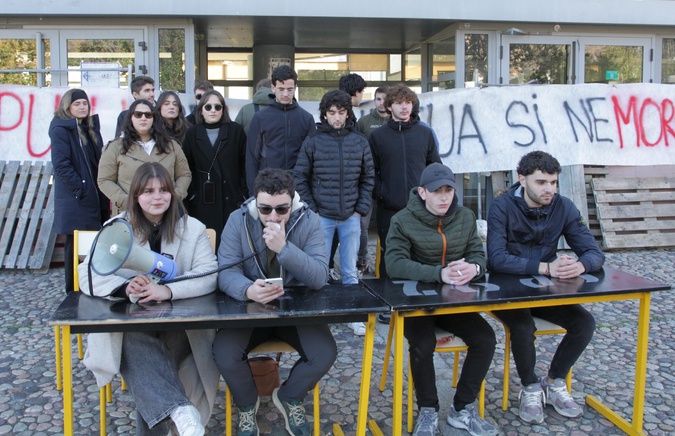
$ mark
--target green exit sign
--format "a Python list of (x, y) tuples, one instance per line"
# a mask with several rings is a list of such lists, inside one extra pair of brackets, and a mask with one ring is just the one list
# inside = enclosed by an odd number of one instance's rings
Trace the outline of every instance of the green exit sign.
[(618, 80), (618, 71), (614, 70), (607, 70), (606, 73), (606, 80)]

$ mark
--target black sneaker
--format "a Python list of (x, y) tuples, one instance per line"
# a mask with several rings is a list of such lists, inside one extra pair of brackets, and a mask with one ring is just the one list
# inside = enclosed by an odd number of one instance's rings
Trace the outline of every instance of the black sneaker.
[(379, 315), (378, 313), (377, 320), (380, 322), (384, 324), (388, 324), (390, 323), (391, 315), (390, 313), (380, 313)]
[(294, 401), (286, 402), (280, 399), (278, 395), (279, 388), (275, 388), (272, 395), (274, 404), (280, 411), (285, 419), (286, 429), (291, 436), (307, 436), (311, 435), (310, 427), (305, 415), (305, 411), (301, 401)]

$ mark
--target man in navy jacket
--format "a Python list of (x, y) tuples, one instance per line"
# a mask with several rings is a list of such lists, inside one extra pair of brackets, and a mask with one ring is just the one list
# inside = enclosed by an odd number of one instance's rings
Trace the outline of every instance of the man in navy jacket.
[[(583, 273), (600, 270), (604, 262), (604, 257), (577, 208), (571, 200), (556, 193), (560, 164), (552, 155), (541, 151), (533, 151), (522, 157), (517, 167), (518, 181), (507, 193), (495, 199), (490, 208), (488, 219), (488, 266), (492, 271), (526, 275), (544, 275), (562, 280), (574, 280)], [(523, 387), (519, 395), (520, 405), (519, 415), (525, 422), (542, 423), (544, 419), (544, 403), (551, 404), (559, 414), (568, 417), (579, 417), (583, 411), (567, 391), (564, 378), (591, 340), (596, 325), (592, 315), (580, 305), (561, 306), (497, 311), (493, 312), (511, 330), (511, 344), (514, 359)], [(533, 316), (563, 326), (567, 331), (554, 356), (547, 375), (540, 379), (535, 375), (536, 354), (534, 339), (535, 326)], [(559, 236), (563, 236), (576, 255), (556, 255)]]
[(271, 78), (274, 95), (274, 99), (270, 98), (268, 109), (256, 112), (250, 123), (247, 140), (246, 163), (246, 178), (249, 192), (253, 192), (255, 179), (259, 171), (266, 168), (279, 168), (287, 170), (293, 170), (303, 141), (309, 134), (315, 130), (315, 122), (313, 116), (303, 109), (294, 98), (297, 82), (297, 73), (287, 65), (281, 65), (273, 70)]

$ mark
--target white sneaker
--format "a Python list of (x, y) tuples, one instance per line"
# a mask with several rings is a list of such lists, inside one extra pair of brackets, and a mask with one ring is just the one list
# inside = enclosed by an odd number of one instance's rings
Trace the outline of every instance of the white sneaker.
[(583, 414), (583, 410), (575, 401), (569, 393), (564, 379), (555, 379), (553, 384), (548, 384), (546, 381), (546, 377), (542, 377), (541, 381), (541, 385), (546, 395), (546, 403), (552, 405), (559, 414), (566, 417), (573, 418), (579, 417)]
[(366, 327), (364, 323), (360, 322), (354, 322), (348, 324), (353, 330), (355, 335), (360, 336), (364, 336), (366, 333)]
[(413, 433), (413, 436), (435, 436), (438, 431), (438, 414), (433, 407), (422, 407), (419, 412)]
[(537, 383), (523, 387), (519, 394), (519, 415), (522, 420), (529, 423), (533, 423), (542, 424), (544, 421), (544, 410), (543, 408), (546, 401), (545, 394), (539, 383)]
[(171, 412), (170, 416), (176, 426), (180, 436), (202, 436), (206, 433), (204, 427), (201, 423), (201, 419), (200, 414), (196, 408), (192, 405), (187, 405), (178, 407)]

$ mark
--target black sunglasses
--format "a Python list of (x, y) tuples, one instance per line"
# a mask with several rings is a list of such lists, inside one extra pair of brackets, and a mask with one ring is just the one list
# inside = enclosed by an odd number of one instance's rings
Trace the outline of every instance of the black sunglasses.
[(279, 215), (284, 215), (288, 213), (288, 212), (291, 208), (291, 206), (278, 206), (274, 207), (270, 206), (257, 206), (259, 213), (263, 215), (267, 215), (271, 214), (273, 210)]
[(153, 119), (154, 115), (153, 112), (146, 112), (138, 111), (134, 111), (133, 114), (134, 117), (138, 119), (142, 118), (144, 115), (146, 119)]
[(206, 111), (211, 111), (213, 107), (216, 111), (221, 111), (223, 108), (224, 107), (220, 104), (210, 105), (212, 104), (207, 104), (203, 106)]
[(196, 94), (195, 97), (196, 100), (201, 100), (202, 96), (204, 95), (202, 94)]

